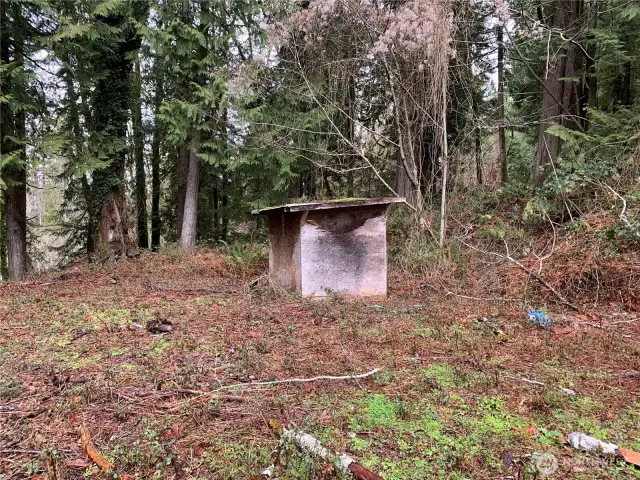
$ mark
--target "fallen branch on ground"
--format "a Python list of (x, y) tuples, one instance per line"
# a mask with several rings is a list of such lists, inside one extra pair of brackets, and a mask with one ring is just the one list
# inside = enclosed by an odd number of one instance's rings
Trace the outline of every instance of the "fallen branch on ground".
[(613, 326), (613, 325), (626, 324), (634, 323), (638, 321), (640, 321), (640, 317), (636, 317), (628, 320), (624, 320), (612, 322), (609, 322), (605, 324), (606, 327)]
[(89, 329), (82, 329), (74, 334), (70, 339), (69, 342), (72, 343), (81, 338), (93, 332)]
[(345, 454), (339, 455), (334, 455), (320, 443), (321, 442), (311, 435), (300, 431), (291, 430), (283, 428), (282, 438), (292, 441), (298, 445), (300, 449), (309, 454), (320, 458), (323, 460), (331, 462), (344, 474), (350, 474), (358, 480), (382, 480), (381, 477), (362, 466)]
[(0, 453), (5, 454), (16, 454), (35, 455), (42, 455), (44, 451), (40, 450), (18, 449), (2, 449), (4, 450), (0, 450)]
[[(185, 401), (177, 402), (164, 405), (164, 407), (168, 413), (174, 413), (180, 410), (184, 405), (192, 406), (198, 403), (205, 403), (211, 400), (218, 400), (236, 402), (243, 402), (247, 400), (244, 397), (232, 395), (209, 395), (208, 392), (202, 392), (199, 396)], [(198, 391), (194, 391), (194, 393)]]
[(172, 287), (156, 284), (152, 284), (148, 286), (151, 290), (160, 291), (166, 291), (178, 293), (206, 293), (227, 294), (232, 292), (216, 288), (208, 287), (188, 287), (186, 288)]
[(99, 467), (103, 470), (113, 470), (113, 465), (101, 456), (97, 450), (91, 439), (88, 429), (85, 427), (81, 427), (80, 431), (81, 435), (81, 443), (83, 448), (86, 452), (89, 458)]
[[(507, 375), (502, 378), (504, 378), (534, 385), (542, 386), (546, 386), (546, 383), (539, 381), (531, 380), (523, 377), (519, 377)], [(576, 393), (574, 390), (567, 388), (557, 386), (556, 389), (567, 395), (575, 395)]]
[[(457, 293), (449, 290), (441, 284), (441, 289), (445, 291), (445, 296), (456, 296), (460, 298), (479, 301), (488, 301), (497, 302), (502, 301), (521, 302), (523, 298), (516, 298), (494, 297), (479, 297), (469, 296)], [(421, 285), (428, 287), (435, 291), (439, 293), (439, 289), (430, 284), (426, 283), (422, 283)]]
[(185, 402), (179, 402), (165, 406), (170, 412), (177, 411), (184, 405), (188, 405), (211, 398), (230, 399), (233, 397), (234, 402), (243, 397), (225, 396), (219, 395), (219, 392), (229, 390), (245, 390), (260, 387), (264, 387), (294, 383), (308, 383), (322, 380), (337, 381), (341, 381), (359, 379), (365, 378), (380, 372), (382, 368), (376, 368), (368, 372), (353, 375), (335, 376), (319, 376), (308, 378), (296, 378), (270, 381), (242, 383), (223, 386), (209, 392), (204, 392), (198, 396)]
[(602, 182), (602, 186), (603, 185), (614, 195), (621, 200), (622, 204), (622, 208), (619, 217), (620, 221), (631, 231), (637, 230), (630, 222), (628, 218), (626, 213), (627, 209), (627, 202), (625, 198), (606, 183)]
[(216, 391), (246, 387), (263, 386), (267, 386), (290, 383), (308, 383), (322, 380), (339, 381), (365, 378), (381, 371), (381, 368), (376, 368), (368, 372), (353, 375), (333, 376), (319, 376), (308, 378), (297, 378), (260, 382), (254, 382), (237, 384), (220, 387)]
[(27, 412), (18, 410), (6, 411), (0, 411), (0, 413), (4, 413), (8, 415), (17, 415), (19, 420), (29, 419), (38, 416), (46, 411), (47, 409), (43, 407)]

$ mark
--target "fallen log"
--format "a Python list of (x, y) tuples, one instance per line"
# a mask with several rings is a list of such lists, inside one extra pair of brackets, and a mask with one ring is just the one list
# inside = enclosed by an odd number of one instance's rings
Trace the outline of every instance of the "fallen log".
[(299, 448), (309, 454), (320, 458), (323, 460), (331, 462), (344, 474), (351, 475), (357, 480), (383, 480), (380, 476), (362, 466), (346, 454), (338, 455), (333, 454), (321, 444), (321, 442), (310, 434), (299, 431), (283, 428), (282, 438), (287, 439), (297, 444)]

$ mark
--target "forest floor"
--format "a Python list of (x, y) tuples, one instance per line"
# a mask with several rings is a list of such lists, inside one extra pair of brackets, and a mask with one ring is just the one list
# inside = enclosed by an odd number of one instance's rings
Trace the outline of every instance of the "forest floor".
[[(80, 264), (62, 273), (0, 287), (0, 479), (45, 478), (233, 479), (260, 478), (279, 442), (276, 424), (290, 424), (314, 435), (330, 449), (348, 454), (386, 479), (541, 478), (535, 458), (542, 452), (552, 453), (559, 465), (551, 478), (640, 478), (640, 469), (596, 453), (579, 453), (565, 443), (567, 432), (578, 431), (640, 451), (640, 323), (631, 316), (610, 317), (604, 328), (585, 317), (549, 307), (553, 325), (548, 329), (531, 323), (519, 301), (474, 299), (438, 292), (392, 270), (388, 298), (382, 300), (334, 298), (311, 300), (276, 292), (255, 272), (244, 271), (219, 253), (205, 250), (187, 258), (167, 253), (146, 253), (136, 260), (122, 260), (98, 272)], [(287, 445), (276, 465), (275, 476), (282, 479), (331, 478), (331, 470)], [(246, 387), (216, 392), (222, 386), (280, 379), (363, 373), (378, 367), (383, 371), (360, 380), (308, 382)], [(80, 426), (88, 429), (97, 449), (118, 474), (102, 471), (87, 458), (80, 442)], [(152, 333), (145, 327), (151, 322), (172, 323), (171, 333)]]

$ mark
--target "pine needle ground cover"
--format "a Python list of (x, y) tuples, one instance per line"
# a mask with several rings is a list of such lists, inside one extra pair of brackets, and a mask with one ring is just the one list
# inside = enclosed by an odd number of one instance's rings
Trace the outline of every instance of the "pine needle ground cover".
[[(280, 440), (274, 425), (291, 423), (317, 437), (329, 450), (344, 452), (387, 479), (542, 478), (535, 459), (547, 452), (557, 459), (557, 471), (549, 478), (639, 478), (639, 470), (610, 457), (576, 452), (564, 442), (569, 431), (580, 431), (631, 449), (640, 450), (640, 321), (599, 328), (572, 313), (548, 309), (554, 325), (547, 328), (528, 321), (526, 309), (517, 302), (473, 300), (436, 292), (392, 271), (387, 300), (348, 299), (337, 296), (319, 302), (275, 292), (261, 276), (263, 265), (214, 252), (201, 252), (189, 257), (147, 253), (135, 260), (124, 260), (97, 272), (79, 264), (64, 273), (0, 287), (0, 478), (52, 478), (227, 479), (260, 478), (261, 472), (275, 461), (275, 476), (282, 479), (335, 478), (332, 469), (287, 444), (275, 459)], [(227, 385), (292, 378), (362, 373), (378, 367), (382, 372), (360, 380), (269, 385), (210, 394)], [(105, 465), (113, 465), (113, 471), (102, 471), (82, 448), (80, 431), (84, 426)], [(146, 327), (156, 321), (172, 326), (168, 333), (151, 333)]]

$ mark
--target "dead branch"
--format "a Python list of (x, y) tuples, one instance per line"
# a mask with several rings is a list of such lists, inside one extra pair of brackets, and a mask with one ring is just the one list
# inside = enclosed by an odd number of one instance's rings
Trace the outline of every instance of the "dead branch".
[(540, 276), (515, 259), (510, 255), (507, 247), (507, 254), (502, 254), (490, 251), (486, 251), (460, 240), (462, 244), (475, 251), (484, 254), (495, 256), (499, 258), (508, 260), (523, 270), (555, 295), (563, 304), (580, 313), (583, 313), (581, 309), (567, 300), (563, 295), (554, 288)]
[[(196, 397), (191, 399), (186, 402), (179, 402), (165, 406), (171, 412), (179, 410), (183, 405), (187, 405), (209, 400), (210, 399), (219, 399), (223, 400), (244, 401), (244, 397), (240, 397), (225, 395), (220, 395), (219, 392), (227, 390), (237, 390), (241, 391), (251, 389), (258, 387), (266, 387), (284, 384), (297, 383), (308, 383), (322, 380), (337, 381), (360, 379), (368, 377), (381, 371), (381, 368), (376, 368), (371, 371), (355, 375), (333, 376), (319, 376), (308, 378), (295, 378), (271, 381), (257, 382), (241, 383), (223, 386), (209, 392), (203, 392)], [(194, 389), (189, 392), (199, 392)]]
[(208, 293), (225, 294), (232, 293), (228, 290), (224, 290), (216, 288), (206, 287), (188, 287), (186, 288), (172, 287), (159, 284), (150, 284), (149, 287), (151, 290), (158, 291), (165, 291), (177, 293)]
[[(512, 376), (511, 375), (507, 375), (502, 378), (518, 381), (529, 384), (540, 386), (546, 386), (546, 383), (538, 381), (528, 379), (528, 378)], [(556, 389), (567, 395), (571, 396), (577, 394), (574, 390), (567, 388), (557, 386)]]
[[(562, 101), (560, 102), (544, 81), (539, 77), (533, 68), (524, 56), (517, 44), (514, 40), (511, 34), (506, 27), (504, 30), (508, 37), (511, 44), (514, 48), (521, 60), (538, 83), (543, 87), (545, 91), (549, 94), (556, 104), (560, 106), (564, 113), (566, 115), (570, 118), (576, 116), (570, 113), (567, 108)], [(578, 129), (584, 134), (584, 129), (580, 123), (581, 122), (576, 122)]]
[[(388, 184), (379, 172), (373, 165), (368, 157), (365, 153), (363, 148), (356, 145), (342, 133), (340, 128), (338, 128), (322, 103), (318, 99), (314, 92), (314, 90), (306, 75), (303, 74), (302, 77), (308, 89), (310, 95), (313, 100), (323, 112), (326, 118), (334, 129), (336, 134), (348, 145), (362, 158), (380, 181), (394, 196), (399, 197), (398, 193)], [(296, 54), (296, 60), (301, 72), (305, 71), (302, 67), (299, 59)], [(407, 203), (407, 206), (416, 211), (415, 207)]]
[(621, 211), (619, 215), (619, 219), (623, 222), (625, 226), (631, 230), (635, 229), (628, 219), (627, 214), (626, 216), (627, 204), (626, 199), (606, 183), (602, 182), (602, 186), (603, 185), (614, 195), (621, 200), (623, 206)]
[(91, 333), (93, 331), (89, 329), (82, 329), (73, 335), (70, 339), (70, 343), (72, 343), (81, 338)]
[(101, 456), (97, 450), (91, 439), (90, 434), (87, 428), (83, 426), (80, 430), (81, 436), (81, 443), (83, 448), (86, 452), (90, 459), (103, 470), (110, 470), (113, 468), (113, 464), (108, 461)]
[[(461, 294), (451, 291), (441, 284), (440, 286), (444, 292), (445, 296), (455, 296), (460, 298), (479, 301), (496, 302), (505, 301), (514, 302), (518, 302), (522, 301), (522, 298), (493, 297), (479, 297), (469, 296)], [(420, 287), (428, 287), (435, 291), (435, 292), (439, 292), (437, 288), (430, 284), (426, 283), (422, 283)]]
[(184, 406), (193, 406), (197, 404), (206, 403), (211, 400), (215, 400), (235, 402), (245, 402), (246, 398), (241, 396), (231, 395), (210, 395), (209, 392), (195, 393), (198, 391), (191, 391), (191, 394), (198, 395), (194, 398), (179, 402), (168, 404), (162, 407), (169, 413), (174, 413), (179, 411)]
[(260, 382), (243, 383), (225, 386), (219, 388), (215, 391), (235, 389), (242, 389), (246, 387), (267, 386), (292, 383), (307, 383), (321, 380), (340, 381), (366, 378), (381, 371), (381, 368), (376, 368), (371, 371), (355, 375), (333, 376), (319, 376), (308, 378), (297, 378)]
[(640, 321), (640, 317), (636, 317), (628, 320), (624, 320), (612, 322), (608, 322), (606, 325), (607, 327), (615, 325), (623, 324), (627, 324), (634, 323), (638, 321)]
[(34, 455), (42, 455), (44, 451), (40, 450), (18, 449), (1, 449), (0, 453), (5, 454), (15, 454)]
[(318, 457), (326, 461), (331, 461), (336, 459), (335, 465), (345, 474), (350, 474), (358, 480), (382, 480), (381, 477), (360, 465), (351, 458), (345, 454), (339, 455), (334, 455), (320, 443), (321, 442), (311, 435), (300, 431), (291, 430), (284, 428), (282, 437), (296, 443), (300, 449), (311, 455)]

